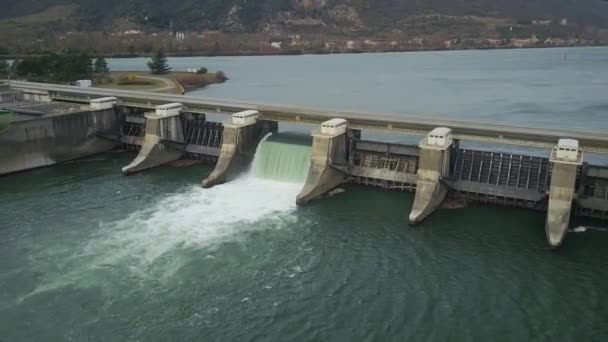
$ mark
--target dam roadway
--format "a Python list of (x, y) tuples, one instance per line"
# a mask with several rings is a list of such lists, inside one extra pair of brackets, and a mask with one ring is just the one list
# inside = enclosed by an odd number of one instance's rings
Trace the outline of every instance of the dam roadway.
[(12, 81), (11, 88), (42, 96), (48, 96), (49, 100), (87, 103), (93, 98), (113, 96), (118, 98), (118, 105), (139, 108), (154, 109), (157, 105), (176, 102), (182, 104), (184, 111), (193, 113), (229, 115), (245, 110), (253, 109), (259, 111), (261, 120), (270, 121), (318, 125), (329, 119), (338, 117), (346, 119), (350, 129), (400, 133), (416, 135), (425, 135), (435, 128), (440, 126), (452, 128), (454, 139), (461, 140), (529, 146), (553, 149), (559, 139), (566, 138), (578, 140), (582, 151), (597, 153), (608, 153), (608, 135), (595, 132), (582, 132), (563, 130), (532, 128), (439, 119), (364, 112), (344, 111), (265, 104), (228, 100), (209, 99), (179, 95), (162, 94), (150, 92), (77, 87), (62, 85)]

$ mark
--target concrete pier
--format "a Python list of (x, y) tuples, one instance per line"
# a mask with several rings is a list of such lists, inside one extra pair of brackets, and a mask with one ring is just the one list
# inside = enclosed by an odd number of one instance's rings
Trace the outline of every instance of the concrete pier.
[(567, 139), (561, 139), (556, 148), (552, 151), (551, 161), (553, 165), (549, 195), (549, 202), (545, 229), (548, 242), (551, 248), (558, 248), (562, 244), (569, 227), (572, 204), (574, 198), (578, 167), (582, 164), (583, 156), (581, 151), (579, 150), (578, 141)]
[(441, 182), (441, 177), (445, 177), (449, 174), (450, 148), (453, 142), (452, 135), (452, 131), (448, 128), (435, 128), (419, 145), (420, 149), (419, 167), (417, 173), (417, 178), (415, 198), (409, 217), (409, 222), (413, 225), (422, 221), (440, 206), (447, 194), (448, 190), (447, 186)]
[(174, 161), (179, 159), (183, 156), (184, 152), (162, 142), (167, 141), (184, 144), (184, 139), (180, 116), (181, 108), (181, 104), (175, 103), (156, 107), (156, 111), (145, 115), (146, 121), (146, 131), (140, 151), (136, 158), (128, 165), (122, 168), (123, 174), (130, 174), (154, 167)]
[(276, 131), (278, 126), (274, 123), (258, 121), (259, 113), (255, 111), (244, 111), (233, 115), (231, 119), (231, 123), (224, 125), (220, 155), (213, 171), (201, 184), (203, 188), (210, 188), (216, 185), (224, 183), (237, 175), (241, 172), (250, 164), (253, 159), (257, 145), (260, 139), (267, 133)]
[(348, 152), (347, 122), (342, 119), (333, 119), (322, 124), (321, 131), (312, 133), (313, 139), (311, 162), (309, 171), (306, 182), (303, 188), (297, 197), (296, 202), (299, 206), (305, 204), (319, 197), (338, 186), (346, 179), (347, 173), (341, 166), (346, 166), (348, 163)]

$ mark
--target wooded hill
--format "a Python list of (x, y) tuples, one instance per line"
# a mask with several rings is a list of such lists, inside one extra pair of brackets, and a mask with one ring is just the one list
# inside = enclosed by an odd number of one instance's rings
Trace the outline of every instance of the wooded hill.
[(567, 18), (580, 24), (608, 27), (608, 1), (604, 0), (170, 0), (4, 0), (0, 14), (0, 19), (16, 18), (41, 13), (52, 7), (74, 5), (78, 7), (69, 16), (76, 26), (92, 29), (107, 29), (106, 25), (118, 19), (127, 19), (144, 26), (166, 29), (173, 27), (180, 30), (208, 30), (221, 29), (230, 16), (242, 23), (241, 29), (249, 31), (258, 30), (266, 23), (273, 22), (282, 14), (298, 18), (319, 18), (337, 26), (345, 24), (335, 20), (336, 12), (348, 12), (359, 17), (364, 25), (385, 27), (411, 16), (434, 14), (440, 14), (450, 16), (470, 16), (503, 18), (519, 20), (529, 20)]
[[(374, 37), (403, 32), (413, 36), (440, 34), (454, 38), (482, 37), (487, 38), (499, 38), (507, 28), (512, 32), (514, 25), (521, 26), (514, 31), (521, 32), (520, 38), (528, 37), (532, 33), (557, 37), (570, 37), (585, 34), (607, 34), (601, 29), (608, 29), (608, 0), (169, 0), (3, 0), (0, 13), (0, 37), (11, 42), (16, 34), (48, 40), (50, 35), (58, 36), (62, 33), (75, 32), (103, 32), (107, 34), (132, 30), (149, 34), (153, 32), (193, 32), (216, 31), (233, 34), (258, 33), (277, 35), (293, 33)], [(546, 26), (527, 29), (526, 25)]]

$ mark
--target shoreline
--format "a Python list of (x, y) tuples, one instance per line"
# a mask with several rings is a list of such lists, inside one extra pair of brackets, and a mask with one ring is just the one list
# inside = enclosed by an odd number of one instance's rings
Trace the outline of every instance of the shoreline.
[[(469, 51), (513, 50), (557, 49), (572, 48), (597, 48), (608, 47), (608, 44), (596, 44), (592, 45), (571, 45), (549, 46), (530, 46), (516, 47), (510, 46), (488, 47), (454, 48), (439, 48), (403, 49), (393, 49), (365, 50), (355, 49), (344, 51), (329, 51), (325, 50), (321, 51), (292, 50), (272, 52), (260, 52), (246, 51), (222, 53), (196, 52), (185, 53), (179, 52), (165, 52), (166, 57), (234, 57), (277, 56), (323, 55), (337, 55), (360, 54), (408, 53), (427, 52), (446, 52)], [(156, 54), (152, 53), (147, 53), (127, 54), (115, 53), (113, 54), (91, 54), (92, 58), (100, 57), (116, 59), (141, 58), (151, 58)], [(44, 56), (48, 54), (17, 54), (15, 55), (1, 55), (0, 60), (12, 60), (35, 56)]]
[[(185, 94), (189, 92), (204, 88), (212, 84), (221, 84), (228, 80), (228, 77), (222, 81), (218, 76), (218, 72), (213, 72), (204, 74), (200, 74), (184, 72), (174, 72), (164, 75), (152, 75), (151, 73), (142, 71), (111, 71), (112, 82), (108, 83), (97, 84), (93, 87), (112, 89), (124, 89), (150, 91), (162, 93)], [(136, 81), (138, 78), (147, 80), (153, 84), (142, 84), (138, 86), (137, 84), (125, 85), (118, 84), (118, 80), (125, 77), (132, 77), (131, 81)]]

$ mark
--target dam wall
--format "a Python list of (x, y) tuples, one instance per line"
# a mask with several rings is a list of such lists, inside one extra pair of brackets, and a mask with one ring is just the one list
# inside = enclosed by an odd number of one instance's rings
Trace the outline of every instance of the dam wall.
[(100, 137), (95, 132), (119, 132), (119, 119), (113, 109), (95, 111), (81, 110), (69, 113), (55, 114), (49, 114), (41, 117), (22, 115), (16, 115), (9, 129), (0, 134), (0, 175), (3, 175), (58, 163), (92, 155), (110, 150), (117, 146), (116, 142)]
[[(410, 209), (410, 223), (417, 224), (432, 216), (435, 211), (445, 209), (444, 199), (454, 199), (463, 204), (475, 202), (547, 211), (546, 231), (549, 244), (555, 248), (563, 242), (573, 215), (608, 220), (608, 167), (585, 163), (583, 156), (584, 147), (591, 151), (604, 151), (601, 138), (583, 140), (586, 147), (574, 139), (559, 139), (546, 157), (482, 150), (460, 148), (460, 140), (472, 138), (447, 127), (437, 127), (429, 132), (411, 126), (407, 132), (427, 135), (417, 145), (361, 140), (360, 130), (371, 125), (377, 129), (394, 130), (393, 124), (375, 126), (357, 117), (351, 128), (346, 119), (333, 119), (321, 122), (321, 131), (313, 131), (310, 161), (305, 182), (295, 200), (299, 206), (320, 198), (346, 182), (399, 191), (415, 192), (414, 203)], [(0, 174), (16, 172), (100, 153), (121, 145), (127, 149), (137, 151), (139, 156), (122, 172), (128, 173), (140, 171), (182, 158), (195, 158), (215, 164), (215, 169), (202, 183), (203, 187), (211, 187), (233, 179), (250, 167), (260, 140), (269, 132), (278, 132), (278, 123), (271, 114), (250, 110), (232, 114), (231, 121), (226, 123), (207, 121), (207, 112), (197, 112), (196, 108), (178, 103), (159, 104), (154, 113), (149, 112), (151, 104), (146, 107), (136, 107), (115, 98), (111, 108), (93, 110), (75, 103), (51, 102), (54, 93), (33, 90), (7, 96), (16, 114), (10, 128), (0, 135)], [(547, 148), (555, 138), (543, 133), (540, 142), (535, 142), (529, 132), (523, 131), (515, 135), (488, 133), (488, 142), (509, 139), (519, 144)], [(289, 149), (269, 143), (262, 150), (276, 150), (286, 154)], [(307, 121), (305, 116), (295, 116), (296, 122), (311, 124), (320, 118)], [(169, 113), (171, 106), (178, 106), (179, 110)]]

